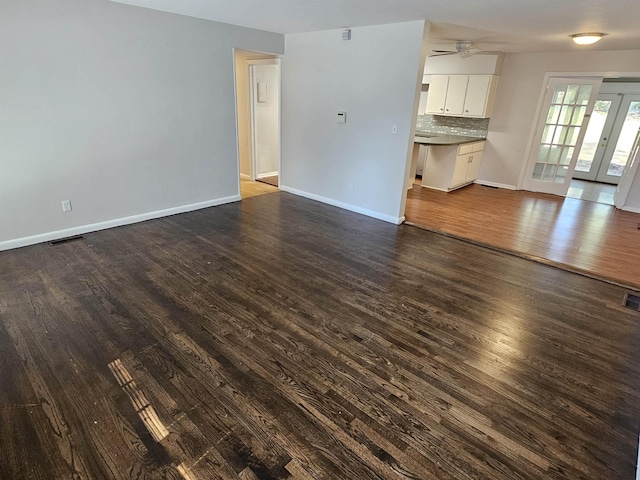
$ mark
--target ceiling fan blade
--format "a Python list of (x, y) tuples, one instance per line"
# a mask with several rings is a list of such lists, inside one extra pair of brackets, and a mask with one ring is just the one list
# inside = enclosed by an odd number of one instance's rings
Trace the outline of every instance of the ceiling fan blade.
[(448, 50), (432, 50), (432, 52), (437, 53), (456, 53), (456, 51)]
[(430, 55), (429, 56), (429, 57), (446, 56), (451, 55), (455, 55), (458, 53), (456, 52), (449, 52), (445, 53), (438, 53)]

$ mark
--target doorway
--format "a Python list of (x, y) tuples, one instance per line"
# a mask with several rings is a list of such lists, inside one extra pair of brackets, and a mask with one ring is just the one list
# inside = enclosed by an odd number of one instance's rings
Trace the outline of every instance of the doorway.
[(598, 95), (579, 155), (567, 197), (576, 198), (612, 205), (615, 203), (616, 186), (620, 184), (632, 156), (632, 152), (640, 127), (640, 84), (632, 82), (609, 81), (605, 79)]
[(280, 64), (279, 59), (267, 59), (265, 60), (249, 60), (249, 71), (251, 110), (252, 170), (254, 179), (278, 187), (280, 156)]
[(625, 170), (637, 133), (640, 128), (640, 95), (608, 94), (600, 94), (596, 103), (580, 153), (573, 178), (617, 185)]
[(280, 59), (273, 55), (236, 49), (234, 53), (235, 62), (238, 157), (239, 185), (241, 198), (246, 198), (276, 191), (280, 175), (280, 104)]

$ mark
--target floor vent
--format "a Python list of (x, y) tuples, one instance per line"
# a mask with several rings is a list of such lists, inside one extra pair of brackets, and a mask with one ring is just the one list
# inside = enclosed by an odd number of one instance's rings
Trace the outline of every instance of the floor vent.
[(635, 310), (640, 311), (640, 296), (627, 293), (625, 297), (623, 305), (628, 308)]
[(53, 246), (78, 240), (83, 239), (84, 239), (84, 235), (74, 235), (76, 236), (72, 236), (54, 240), (50, 241), (49, 244)]

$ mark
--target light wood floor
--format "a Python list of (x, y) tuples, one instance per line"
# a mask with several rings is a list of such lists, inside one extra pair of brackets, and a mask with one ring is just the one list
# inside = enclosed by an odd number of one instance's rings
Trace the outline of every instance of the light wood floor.
[(0, 253), (0, 479), (311, 480), (620, 480), (634, 477), (640, 419), (640, 313), (622, 307), (623, 288), (405, 225), (397, 226), (279, 191), (216, 207), (88, 234), (85, 239), (53, 246), (42, 244)]
[(613, 206), (551, 195), (491, 188), (475, 184), (449, 193), (441, 192), (416, 186), (409, 190), (405, 215), (408, 222), (431, 229), (557, 264), (592, 275), (613, 280), (640, 289), (640, 214), (617, 210)]
[(277, 192), (280, 190), (278, 188), (269, 184), (262, 182), (258, 182), (240, 178), (240, 192), (243, 199), (266, 194), (271, 193)]

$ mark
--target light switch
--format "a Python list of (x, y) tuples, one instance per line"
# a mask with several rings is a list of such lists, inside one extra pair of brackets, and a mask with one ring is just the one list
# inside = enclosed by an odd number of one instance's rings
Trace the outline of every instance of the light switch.
[(337, 115), (337, 123), (346, 123), (346, 112), (338, 112)]
[(258, 82), (257, 85), (257, 102), (260, 103), (266, 103), (267, 101), (267, 82)]

